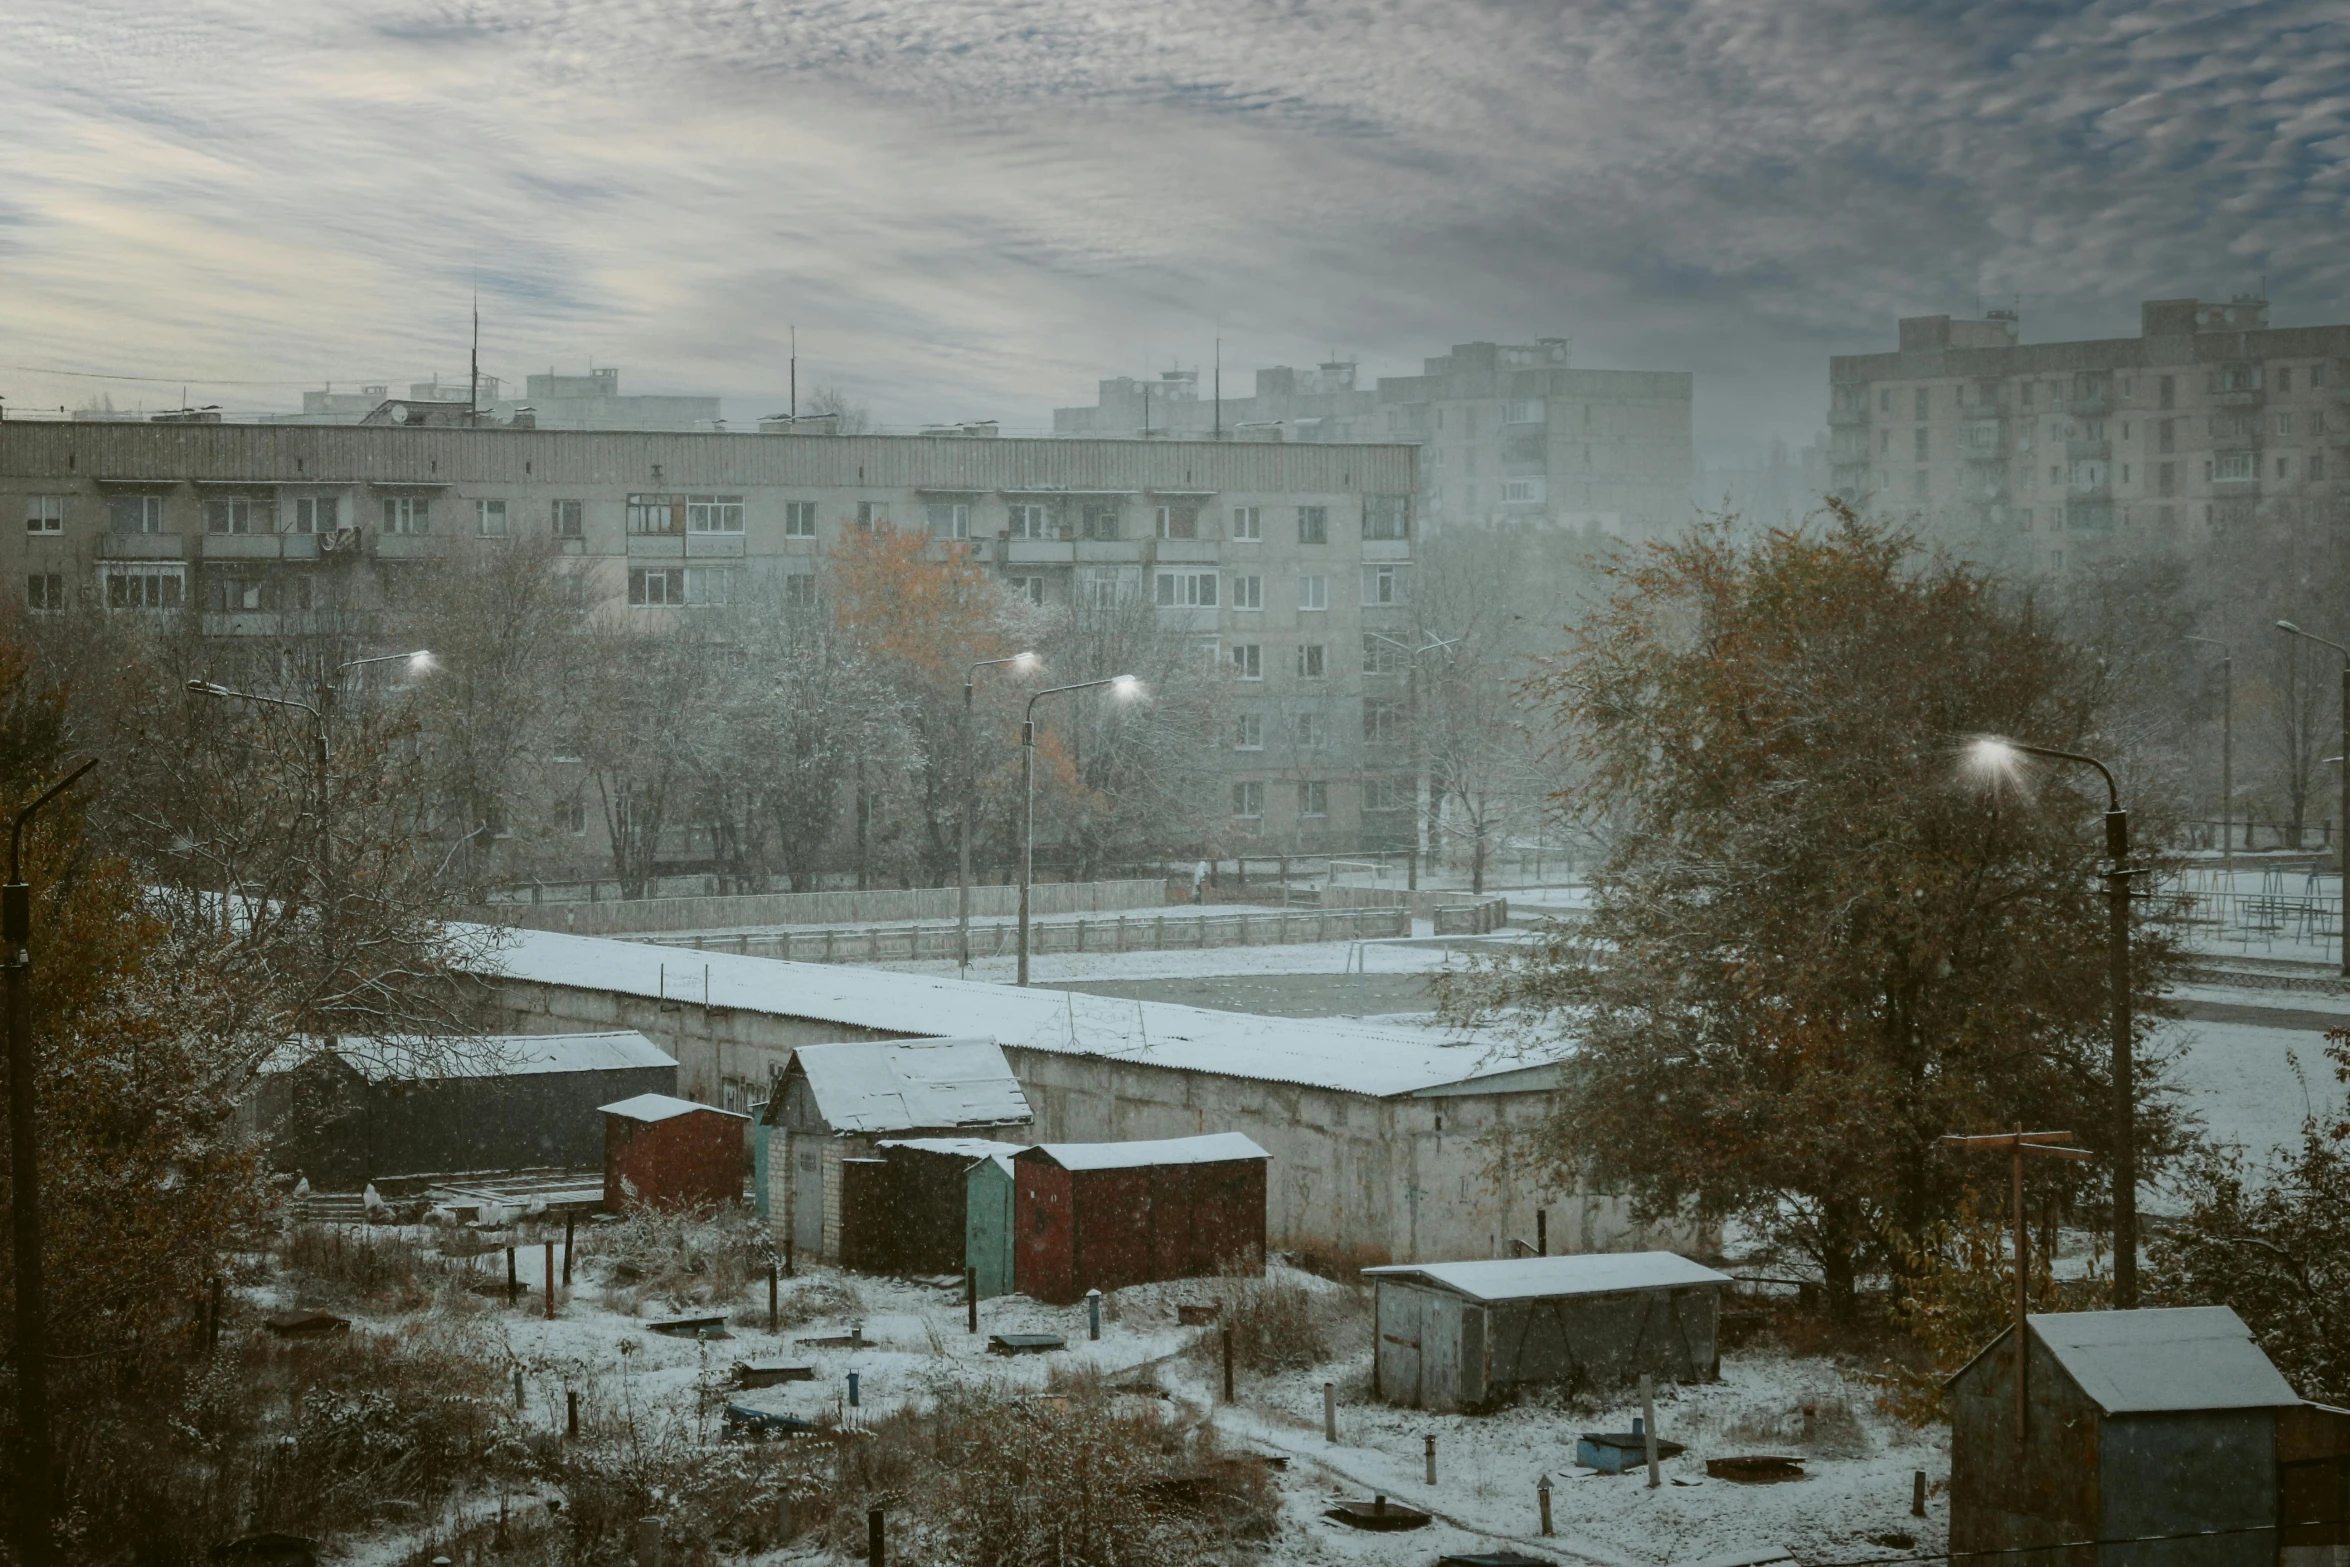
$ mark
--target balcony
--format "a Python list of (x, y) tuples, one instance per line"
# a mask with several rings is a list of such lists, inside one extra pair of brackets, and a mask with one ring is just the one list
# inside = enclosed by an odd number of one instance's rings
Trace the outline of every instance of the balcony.
[(370, 553), (377, 558), (387, 560), (418, 560), (431, 558), (438, 552), (436, 536), (428, 534), (392, 534), (378, 531), (369, 535)]
[(1853, 407), (1836, 407), (1836, 399), (1832, 396), (1828, 419), (1831, 428), (1858, 426), (1866, 426), (1869, 422), (1869, 412), (1864, 395), (1854, 400)]
[(1011, 539), (1002, 542), (1004, 564), (1013, 565), (1067, 565), (1075, 560), (1075, 545), (1071, 541), (1044, 539)]
[(2065, 404), (2066, 414), (2078, 418), (2102, 417), (2113, 413), (2115, 405), (2111, 390), (2110, 386), (2068, 397)]
[(2109, 461), (2111, 456), (2111, 442), (2105, 439), (2071, 439), (2066, 442), (2066, 457), (2068, 461)]
[(185, 559), (187, 554), (185, 537), (174, 533), (131, 533), (109, 532), (100, 536), (97, 553), (99, 559), (128, 560)]
[(2264, 388), (2253, 387), (2219, 391), (2211, 395), (2213, 405), (2220, 408), (2239, 409), (2261, 408), (2265, 405), (2266, 395)]

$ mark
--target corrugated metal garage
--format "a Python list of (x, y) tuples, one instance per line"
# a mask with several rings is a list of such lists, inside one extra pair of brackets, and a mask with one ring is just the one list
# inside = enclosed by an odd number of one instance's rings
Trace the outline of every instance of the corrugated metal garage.
[(1095, 1288), (1107, 1291), (1143, 1282), (1263, 1270), (1268, 1154), (1238, 1132), (1185, 1138), (1115, 1143), (1039, 1145), (1014, 1154), (1014, 1271), (1017, 1290), (1045, 1303), (1073, 1303)]
[(599, 1107), (605, 1120), (605, 1208), (615, 1212), (631, 1202), (655, 1209), (729, 1205), (743, 1196), (742, 1141), (747, 1116), (663, 1094), (647, 1094)]

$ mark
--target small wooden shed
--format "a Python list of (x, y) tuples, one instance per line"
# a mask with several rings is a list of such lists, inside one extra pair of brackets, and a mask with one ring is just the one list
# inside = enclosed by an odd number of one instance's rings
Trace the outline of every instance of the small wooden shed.
[(852, 1268), (910, 1275), (962, 1275), (969, 1262), (969, 1178), (977, 1165), (1018, 1153), (1023, 1145), (978, 1138), (885, 1139), (876, 1144), (877, 1160), (845, 1160), (843, 1264)]
[(727, 1204), (741, 1200), (743, 1190), (742, 1147), (745, 1115), (664, 1094), (646, 1094), (601, 1106), (605, 1130), (605, 1207), (615, 1213), (632, 1201), (656, 1208)]
[(1665, 1381), (1698, 1382), (1718, 1376), (1719, 1293), (1732, 1279), (1671, 1252), (1653, 1251), (1384, 1266), (1363, 1270), (1375, 1289), (1373, 1392), (1390, 1403), (1446, 1410), (1479, 1407), (1516, 1384), (1552, 1383), (1573, 1390), (1613, 1390), (1648, 1374)]
[(975, 1273), (975, 1288), (980, 1299), (990, 1299), (1014, 1293), (1016, 1272), (1014, 1211), (1016, 1183), (1011, 1154), (999, 1154), (973, 1166), (967, 1174), (966, 1263)]
[(1014, 1283), (1016, 1290), (1048, 1304), (1072, 1304), (1092, 1289), (1110, 1290), (1146, 1282), (1211, 1275), (1233, 1269), (1262, 1272), (1265, 1253), (1268, 1154), (1242, 1133), (1222, 1133), (1165, 1140), (1033, 1146), (1013, 1155)]
[(839, 1043), (798, 1047), (792, 1052), (767, 1103), (769, 1219), (780, 1247), (805, 1257), (844, 1262), (851, 1251), (867, 1256), (872, 1231), (859, 1235), (857, 1215), (886, 1197), (887, 1176), (860, 1161), (875, 1160), (881, 1140), (968, 1136), (1026, 1127), (1033, 1119), (1025, 1094), (993, 1039), (971, 1038)]
[[(2290, 1451), (2298, 1480), (2338, 1484), (2343, 1432), (2341, 1416), (2300, 1402), (2231, 1309), (2206, 1307), (2030, 1315), (2026, 1320), (2024, 1422), (2018, 1439), (2015, 1391), (2018, 1347), (2010, 1327), (1952, 1377), (1951, 1549), (2090, 1567), (2126, 1562), (2132, 1567), (2278, 1567), (2299, 1547), (2332, 1564), (2336, 1543), (2350, 1538), (2337, 1523), (2325, 1540), (2277, 1533), (2278, 1511)], [(2130, 1543), (2046, 1548), (2083, 1541)]]

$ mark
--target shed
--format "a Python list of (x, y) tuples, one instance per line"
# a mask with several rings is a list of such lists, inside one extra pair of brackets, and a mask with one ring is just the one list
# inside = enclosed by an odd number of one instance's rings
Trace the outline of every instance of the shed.
[(318, 1191), (346, 1191), (405, 1177), (491, 1174), (530, 1169), (594, 1170), (604, 1158), (598, 1106), (630, 1095), (676, 1091), (678, 1062), (640, 1032), (625, 1031), (497, 1036), (431, 1042), (350, 1037), (288, 1051), (262, 1074), (242, 1113), (278, 1168), (301, 1172)]
[(961, 1274), (970, 1266), (970, 1179), (976, 1167), (1018, 1153), (1023, 1145), (978, 1138), (886, 1139), (877, 1144), (879, 1169), (869, 1172), (865, 1161), (846, 1160), (844, 1263), (849, 1267), (914, 1275)]
[(975, 1276), (973, 1285), (980, 1300), (1012, 1294), (1015, 1288), (1014, 1219), (1015, 1176), (1011, 1155), (998, 1155), (972, 1167), (966, 1177), (966, 1259)]
[(1546, 1382), (1577, 1390), (1606, 1390), (1626, 1386), (1643, 1374), (1674, 1382), (1706, 1381), (1718, 1375), (1717, 1330), (1720, 1292), (1732, 1279), (1671, 1252), (1649, 1251), (1385, 1266), (1362, 1270), (1375, 1286), (1373, 1392), (1391, 1403), (1440, 1409), (1476, 1408), (1515, 1385)]
[(1073, 1304), (1091, 1288), (1106, 1291), (1141, 1283), (1264, 1268), (1268, 1155), (1254, 1141), (1236, 1132), (1163, 1140), (1037, 1145), (1013, 1155), (1014, 1285), (1021, 1292), (1046, 1303)]
[(868, 1257), (872, 1243), (855, 1232), (852, 1212), (881, 1210), (883, 1173), (862, 1165), (852, 1173), (850, 1163), (875, 1158), (880, 1141), (969, 1136), (1026, 1127), (1032, 1118), (1027, 1098), (993, 1039), (928, 1039), (807, 1045), (792, 1050), (768, 1102), (770, 1219), (786, 1248), (807, 1256), (843, 1262), (851, 1250)]
[(655, 1208), (732, 1204), (742, 1197), (742, 1140), (745, 1115), (662, 1094), (646, 1094), (602, 1106), (605, 1134), (605, 1206), (616, 1213), (630, 1200)]
[(2023, 1363), (2026, 1396), (2022, 1438), (2018, 1439), (2015, 1392), (2018, 1357), (2014, 1327), (2001, 1333), (1948, 1381), (1952, 1415), (1951, 1548), (1954, 1553), (2040, 1551), (2063, 1542), (2119, 1542), (2033, 1556), (2070, 1565), (2277, 1564), (2282, 1426), (2308, 1424), (2323, 1438), (2324, 1419), (2296, 1414), (2305, 1408), (2231, 1309), (2203, 1307), (2028, 1315)]

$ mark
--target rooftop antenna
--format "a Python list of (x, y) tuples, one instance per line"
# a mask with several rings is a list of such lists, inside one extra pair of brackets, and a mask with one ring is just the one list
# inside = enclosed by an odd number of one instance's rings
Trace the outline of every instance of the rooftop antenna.
[(796, 425), (796, 323), (790, 325), (789, 390), (789, 417)]
[(1221, 439), (1221, 340), (1219, 335), (1215, 340), (1215, 353), (1213, 379), (1214, 412), (1213, 417), (1213, 439)]
[(478, 290), (476, 287), (472, 299), (472, 335), (469, 366), (468, 426), (478, 423), (478, 398), (479, 380), (478, 357), (479, 330)]

